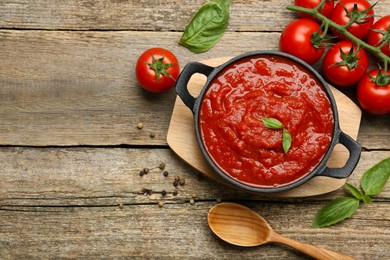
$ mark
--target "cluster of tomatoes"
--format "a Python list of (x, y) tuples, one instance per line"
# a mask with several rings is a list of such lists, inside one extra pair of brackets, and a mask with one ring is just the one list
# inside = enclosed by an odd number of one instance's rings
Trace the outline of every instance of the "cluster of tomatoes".
[[(321, 68), (322, 73), (329, 82), (338, 87), (346, 87), (357, 86), (357, 99), (362, 108), (373, 114), (386, 114), (390, 112), (390, 65), (388, 61), (376, 57), (376, 62), (380, 65), (375, 69), (369, 70), (369, 59), (371, 58), (366, 49), (360, 46), (362, 42), (381, 50), (384, 55), (390, 56), (390, 15), (381, 17), (375, 21), (374, 12), (375, 5), (371, 5), (367, 0), (341, 0), (337, 1), (327, 0), (318, 10), (323, 15), (338, 25), (346, 26), (348, 32), (360, 40), (353, 42), (347, 39), (345, 35), (321, 22), (316, 18), (307, 14), (299, 13), (300, 18), (293, 21), (285, 28), (281, 35), (279, 45), (281, 51), (291, 54), (311, 64), (318, 62), (323, 57)], [(322, 0), (295, 0), (295, 5), (307, 8), (315, 8), (321, 4)], [(325, 41), (331, 34), (333, 43)]]

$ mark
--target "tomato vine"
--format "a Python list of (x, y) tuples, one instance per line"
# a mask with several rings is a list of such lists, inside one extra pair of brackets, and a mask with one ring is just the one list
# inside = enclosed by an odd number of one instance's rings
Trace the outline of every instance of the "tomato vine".
[(356, 22), (357, 17), (352, 17), (350, 22), (346, 25), (342, 26), (334, 22), (330, 19), (322, 14), (321, 15), (320, 9), (325, 3), (326, 0), (322, 0), (318, 6), (314, 8), (308, 8), (302, 7), (295, 5), (291, 5), (287, 6), (287, 9), (293, 11), (310, 15), (314, 17), (324, 24), (324, 26), (330, 27), (338, 31), (342, 34), (347, 38), (358, 46), (362, 47), (383, 61), (384, 71), (387, 71), (388, 66), (390, 63), (390, 57), (385, 54), (381, 50), (380, 46), (378, 47), (373, 46), (358, 38), (351, 33), (346, 30), (353, 22)]

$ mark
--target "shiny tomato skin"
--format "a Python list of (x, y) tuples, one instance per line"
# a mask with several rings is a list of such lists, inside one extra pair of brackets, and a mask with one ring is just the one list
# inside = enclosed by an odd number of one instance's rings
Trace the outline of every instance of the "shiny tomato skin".
[(309, 64), (312, 64), (316, 62), (320, 59), (324, 52), (324, 47), (317, 48), (312, 45), (311, 39), (311, 35), (319, 31), (320, 29), (320, 25), (314, 21), (310, 19), (306, 18), (301, 18), (295, 20), (288, 24), (281, 34), (279, 44), (279, 49), (283, 52), (290, 54), (301, 59)]
[[(357, 98), (360, 105), (363, 109), (370, 113), (375, 114), (382, 115), (390, 113), (390, 83), (384, 86), (380, 86), (376, 85), (374, 81), (368, 76), (375, 77), (378, 73), (379, 69), (375, 69), (371, 71), (361, 79), (357, 87)], [(386, 74), (390, 76), (390, 70)]]
[[(137, 79), (142, 88), (148, 91), (152, 92), (159, 93), (167, 91), (172, 88), (176, 81), (179, 75), (180, 71), (180, 66), (178, 61), (175, 55), (171, 52), (163, 48), (151, 48), (142, 53), (138, 59), (135, 70)], [(164, 70), (170, 74), (168, 75), (160, 74), (158, 77), (155, 69), (151, 68), (150, 64), (154, 64), (153, 57), (157, 61), (162, 58), (162, 64), (172, 64)]]
[[(333, 65), (336, 63), (343, 61), (343, 59), (340, 51), (340, 47), (345, 54), (347, 54), (350, 52), (352, 44), (350, 41), (341, 41), (331, 47), (325, 55), (322, 64), (322, 70), (324, 75), (330, 83), (334, 84), (340, 87), (348, 87), (357, 84), (358, 82), (363, 76), (368, 68), (369, 60), (368, 56), (366, 52), (362, 47), (357, 54), (358, 62), (358, 66), (357, 66), (351, 70), (345, 65)], [(356, 46), (354, 44), (354, 51), (356, 50)]]
[[(295, 5), (298, 6), (306, 8), (314, 8), (320, 4), (321, 0), (294, 0)], [(334, 1), (326, 1), (324, 5), (322, 10), (319, 11), (324, 15), (324, 16), (329, 17), (331, 14), (333, 10), (334, 6)], [(318, 21), (317, 19), (310, 15), (298, 12), (298, 16), (305, 18), (314, 19), (312, 20)]]
[[(382, 33), (374, 31), (375, 30), (382, 30), (388, 32), (389, 32), (390, 28), (390, 15), (388, 15), (382, 17), (375, 22), (371, 28), (371, 29), (368, 34), (367, 39), (367, 43), (371, 45), (376, 47), (384, 35)], [(390, 57), (390, 43), (386, 43), (381, 49), (381, 51), (385, 54)]]
[[(355, 4), (357, 5), (358, 11), (362, 11), (367, 9), (371, 7), (371, 4), (366, 0), (341, 0), (336, 4), (330, 17), (331, 20), (336, 23), (343, 26), (347, 24), (350, 20), (350, 18), (343, 8), (344, 6), (350, 13), (353, 9)], [(355, 22), (350, 25), (347, 29), (353, 35), (360, 39), (364, 39), (367, 35), (374, 21), (374, 10), (372, 9), (367, 12), (367, 15), (371, 17), (365, 19), (363, 23), (359, 23)], [(346, 39), (345, 36), (340, 33), (335, 29), (332, 29), (332, 33), (337, 36), (341, 39)]]

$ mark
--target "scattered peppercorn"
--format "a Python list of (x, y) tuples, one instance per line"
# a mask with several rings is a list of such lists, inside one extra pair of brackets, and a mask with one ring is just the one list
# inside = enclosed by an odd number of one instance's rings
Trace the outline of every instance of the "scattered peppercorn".
[(168, 171), (164, 171), (163, 174), (164, 177), (166, 177), (170, 174), (169, 173)]
[(144, 167), (146, 168), (143, 169), (144, 173), (144, 174), (148, 174), (149, 172), (149, 168)]
[(183, 178), (181, 178), (179, 182), (179, 183), (181, 186), (185, 185), (185, 179)]
[(150, 189), (144, 188), (141, 190), (142, 194), (146, 196), (146, 195), (150, 195), (154, 192)]
[(156, 134), (154, 133), (150, 133), (150, 138), (155, 138)]
[(176, 187), (179, 185), (179, 182), (176, 180), (173, 181), (173, 186)]
[(140, 176), (143, 176), (144, 175), (144, 171), (142, 169), (139, 173)]
[(158, 205), (161, 209), (164, 205), (164, 202), (163, 201), (159, 201), (158, 204)]
[(143, 127), (143, 123), (141, 122), (140, 121), (137, 125), (138, 130), (139, 129), (142, 129)]
[(178, 191), (176, 190), (173, 191), (173, 196), (177, 196), (178, 195)]
[(195, 204), (195, 200), (193, 199), (191, 199), (190, 202), (191, 205), (194, 205)]
[(180, 177), (179, 176), (175, 176), (174, 180), (178, 182), (180, 181)]
[(165, 169), (165, 165), (166, 166), (164, 162), (161, 162), (158, 167), (159, 167), (160, 171), (161, 170)]
[(161, 194), (164, 198), (167, 194), (166, 190), (162, 190)]
[(124, 204), (122, 203), (120, 203), (119, 206), (120, 209), (123, 209), (124, 208)]

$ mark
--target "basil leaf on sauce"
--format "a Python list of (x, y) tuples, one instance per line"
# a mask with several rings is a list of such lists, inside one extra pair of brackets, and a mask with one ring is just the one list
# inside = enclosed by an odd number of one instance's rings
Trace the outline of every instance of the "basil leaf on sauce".
[(366, 195), (376, 195), (380, 193), (383, 189), (385, 186), (387, 181), (390, 176), (390, 157), (388, 158), (383, 160), (378, 163), (366, 171), (363, 176), (360, 182), (361, 186), (361, 187)]
[(262, 121), (267, 128), (272, 129), (281, 129), (283, 128), (283, 124), (278, 120), (274, 118), (261, 118)]
[(200, 53), (205, 52), (214, 46), (220, 39), (223, 35), (228, 25), (229, 16), (230, 0), (210, 0), (203, 5), (195, 14), (190, 22), (186, 27), (179, 43), (195, 53)]
[(283, 149), (285, 153), (286, 154), (290, 148), (291, 147), (292, 139), (290, 132), (285, 128), (283, 128), (282, 139), (282, 143)]
[(359, 199), (352, 197), (339, 197), (334, 200), (330, 202), (318, 211), (313, 221), (312, 226), (313, 228), (317, 228), (329, 226), (348, 218), (354, 214), (357, 209), (359, 205)]

